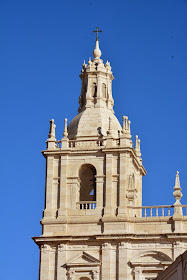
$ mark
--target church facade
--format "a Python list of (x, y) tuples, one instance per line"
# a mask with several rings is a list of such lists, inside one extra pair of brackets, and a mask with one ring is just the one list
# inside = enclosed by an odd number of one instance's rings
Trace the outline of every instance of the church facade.
[(177, 171), (174, 190), (175, 204), (168, 206), (142, 206), (142, 176), (147, 174), (142, 162), (140, 147), (140, 141), (136, 135), (134, 148), (131, 137), (130, 122), (127, 116), (123, 116), (123, 125), (121, 126), (113, 111), (114, 101), (112, 95), (112, 80), (114, 79), (109, 62), (103, 63), (98, 38), (93, 53), (94, 58), (83, 64), (80, 77), (82, 82), (78, 113), (68, 125), (65, 118), (63, 137), (60, 141), (56, 140), (54, 119), (50, 121), (50, 129), (47, 141), (47, 148), (42, 152), (46, 160), (46, 174), (45, 207), (43, 217), (41, 221), (42, 229), (42, 236), (32, 238), (40, 249), (40, 280), (147, 280), (155, 279), (159, 273), (169, 266), (175, 259), (187, 249), (187, 216), (183, 215), (185, 206), (181, 206), (180, 199), (182, 195)]

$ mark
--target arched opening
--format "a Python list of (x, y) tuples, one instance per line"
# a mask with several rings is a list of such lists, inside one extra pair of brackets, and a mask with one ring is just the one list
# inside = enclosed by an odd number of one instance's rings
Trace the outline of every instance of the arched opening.
[(90, 280), (90, 278), (86, 277), (80, 277), (79, 280)]
[(92, 95), (94, 98), (97, 97), (97, 84), (95, 83), (93, 83), (92, 88)]
[(80, 104), (78, 111), (79, 112), (81, 112), (82, 108), (85, 106), (86, 102), (86, 98), (87, 88), (87, 84), (84, 84), (84, 86), (82, 86), (81, 95), (79, 97), (79, 106)]
[(94, 166), (90, 164), (84, 164), (86, 165), (82, 165), (79, 171), (80, 187), (80, 209), (91, 209), (95, 208), (95, 206), (93, 202), (96, 202), (96, 177), (95, 179), (96, 174), (96, 170)]
[(83, 107), (86, 103), (86, 98), (87, 88), (87, 84), (85, 84), (83, 90), (81, 98), (81, 106)]
[(106, 98), (106, 84), (104, 83), (102, 83), (102, 97), (105, 98)]

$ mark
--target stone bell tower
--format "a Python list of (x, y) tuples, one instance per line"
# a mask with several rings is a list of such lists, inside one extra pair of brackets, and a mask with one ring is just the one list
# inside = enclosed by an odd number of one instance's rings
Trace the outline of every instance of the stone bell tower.
[[(50, 130), (47, 141), (47, 148), (42, 152), (46, 160), (46, 182), (45, 205), (43, 217), (41, 221), (42, 229), (42, 236), (33, 238), (40, 248), (40, 280), (115, 280), (152, 279), (172, 261), (173, 238), (169, 244), (164, 237), (157, 240), (158, 234), (172, 233), (171, 224), (167, 223), (168, 219), (159, 219), (158, 215), (147, 218), (147, 214), (142, 217), (142, 188), (142, 178), (146, 173), (142, 163), (140, 148), (140, 141), (136, 135), (134, 148), (131, 138), (130, 123), (127, 116), (123, 117), (122, 128), (113, 110), (114, 101), (112, 95), (112, 82), (114, 78), (108, 60), (104, 65), (97, 35), (93, 58), (88, 60), (88, 64), (83, 63), (80, 77), (82, 82), (79, 104), (78, 113), (71, 121), (67, 128), (67, 118), (65, 121), (63, 137), (60, 141), (56, 141), (54, 120), (50, 120)], [(182, 251), (184, 247), (179, 241), (178, 248)], [(182, 213), (177, 210), (179, 214), (176, 219), (180, 220)]]

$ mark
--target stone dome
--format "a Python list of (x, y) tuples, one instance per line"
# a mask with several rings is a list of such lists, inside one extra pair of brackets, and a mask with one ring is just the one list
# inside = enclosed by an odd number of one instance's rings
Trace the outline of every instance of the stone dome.
[(111, 136), (114, 138), (119, 138), (119, 132), (120, 134), (122, 129), (120, 124), (118, 120), (111, 110), (110, 110), (106, 108), (102, 108), (98, 107), (100, 108), (88, 108), (77, 115), (75, 116), (68, 126), (68, 138), (71, 139), (82, 137), (97, 137), (100, 135), (107, 136), (107, 132), (109, 128), (109, 119), (110, 117), (110, 122)]

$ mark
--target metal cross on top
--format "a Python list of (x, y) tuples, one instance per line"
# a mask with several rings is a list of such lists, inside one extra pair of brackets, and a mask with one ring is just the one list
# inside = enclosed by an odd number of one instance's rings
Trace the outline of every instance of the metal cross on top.
[(99, 27), (96, 27), (96, 30), (95, 30), (91, 32), (96, 33), (96, 40), (98, 40), (98, 33), (100, 32), (101, 34), (102, 30), (99, 30)]

